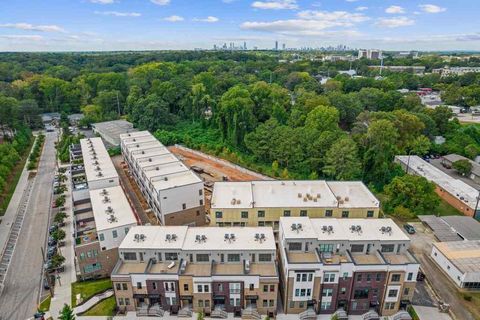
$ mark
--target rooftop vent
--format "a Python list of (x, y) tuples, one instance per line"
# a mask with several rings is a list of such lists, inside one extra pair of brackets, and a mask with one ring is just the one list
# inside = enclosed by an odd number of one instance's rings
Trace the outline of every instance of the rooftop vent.
[(224, 241), (228, 241), (230, 243), (235, 241), (236, 239), (235, 234), (231, 233), (231, 234), (226, 233), (224, 236)]
[(202, 243), (202, 242), (206, 242), (207, 238), (205, 235), (196, 235), (195, 240), (195, 242)]
[(100, 170), (97, 174), (98, 177), (102, 177), (103, 175), (101, 171)]
[(110, 206), (109, 205), (105, 211), (106, 213), (110, 213), (109, 214), (114, 212), (113, 208)]
[(143, 234), (135, 234), (134, 237), (134, 241), (139, 242), (143, 242), (145, 240), (146, 236)]
[(100, 194), (103, 196), (105, 196), (109, 194), (107, 190), (105, 189), (103, 189)]
[(231, 201), (231, 205), (235, 205), (236, 204), (236, 200), (234, 197)]
[(176, 241), (177, 237), (177, 235), (175, 234), (166, 234), (166, 238), (165, 241), (172, 242), (172, 241)]
[(108, 217), (107, 221), (111, 223), (116, 222), (119, 220), (112, 214)]
[(349, 201), (349, 197), (347, 195), (344, 199), (345, 202), (348, 202)]
[(323, 233), (327, 233), (329, 234), (333, 233), (333, 226), (329, 225), (327, 225), (329, 226), (325, 225), (323, 226), (322, 227), (322, 231)]
[(94, 165), (98, 165), (99, 163), (96, 159), (93, 163)]
[(100, 166), (96, 166), (95, 169), (95, 171), (101, 171), (101, 170)]
[(133, 138), (133, 142), (136, 142), (136, 140), (137, 139)]
[(256, 233), (255, 236), (255, 241), (257, 241), (261, 243), (266, 240), (266, 238), (264, 233), (258, 234), (260, 233)]
[(104, 196), (104, 197), (103, 201), (102, 199), (103, 203), (110, 203), (110, 198), (108, 196)]
[(164, 181), (168, 181), (168, 177), (164, 177)]
[(387, 234), (391, 235), (392, 233), (392, 228), (389, 226), (383, 226), (378, 230), (381, 231), (382, 234)]
[(298, 193), (297, 196), (298, 198), (302, 198), (302, 193)]
[(350, 228), (351, 233), (355, 233), (362, 234), (362, 229), (360, 225), (351, 225)]
[(296, 231), (298, 233), (303, 230), (302, 224), (300, 223), (293, 223), (291, 226), (291, 230), (294, 231)]
[(149, 158), (148, 161), (151, 162), (152, 162), (152, 158)]
[(142, 149), (141, 154), (145, 154), (145, 151), (143, 150)]

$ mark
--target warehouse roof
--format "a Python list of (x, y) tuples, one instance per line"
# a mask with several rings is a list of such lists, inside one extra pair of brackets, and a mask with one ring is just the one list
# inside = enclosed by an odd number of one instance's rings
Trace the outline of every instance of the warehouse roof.
[(452, 263), (463, 273), (476, 273), (480, 272), (480, 241), (476, 240), (477, 241), (464, 241), (446, 242), (434, 243), (433, 245)]
[(438, 217), (431, 215), (424, 216), (419, 216), (420, 220), (431, 228), (438, 240), (443, 242), (467, 240), (480, 240), (480, 222), (470, 217), (464, 216), (452, 216)]
[(117, 146), (120, 144), (120, 135), (129, 132), (137, 131), (133, 128), (133, 124), (125, 120), (112, 120), (114, 121), (109, 121), (91, 124), (94, 131), (99, 133), (107, 142)]
[(281, 207), (285, 208), (294, 207), (331, 207), (354, 208), (362, 208), (379, 207), (379, 202), (363, 183), (359, 182), (328, 182), (321, 180), (298, 181), (290, 180), (284, 181), (262, 181), (240, 182), (215, 182), (213, 191), (211, 208), (254, 208)]

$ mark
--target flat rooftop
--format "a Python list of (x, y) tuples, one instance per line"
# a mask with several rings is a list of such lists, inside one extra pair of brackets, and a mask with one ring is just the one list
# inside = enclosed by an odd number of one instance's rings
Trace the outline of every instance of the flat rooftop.
[[(177, 226), (134, 226), (126, 236), (120, 245), (119, 250), (152, 249), (173, 249), (198, 252), (215, 250), (238, 251), (246, 250), (275, 251), (275, 242), (273, 230), (267, 227), (199, 227)], [(263, 233), (264, 236), (262, 241), (256, 240), (257, 233), (260, 237)], [(136, 239), (135, 235), (143, 235), (143, 240)], [(230, 241), (225, 238), (226, 233), (229, 237), (234, 236)], [(171, 235), (175, 235), (173, 241)]]
[[(390, 219), (376, 219), (320, 218), (298, 217), (280, 217), (280, 226), (286, 239), (316, 239), (322, 241), (409, 241), (408, 236)], [(357, 231), (352, 231), (352, 227), (355, 227)], [(293, 225), (297, 226), (300, 225), (300, 228), (297, 227), (293, 228)]]
[(464, 241), (446, 242), (434, 243), (433, 245), (452, 263), (463, 273), (475, 273), (480, 272), (480, 243), (479, 239), (474, 241)]
[(471, 217), (463, 216), (449, 216), (439, 217), (432, 215), (423, 215), (418, 218), (432, 230), (439, 241), (445, 242), (450, 241), (473, 240), (480, 240), (480, 222)]
[(109, 142), (114, 143), (117, 147), (120, 143), (120, 135), (123, 134), (136, 131), (137, 130), (133, 128), (133, 124), (125, 120), (112, 120), (114, 121), (109, 121), (91, 124), (95, 131), (96, 131)]
[(351, 182), (329, 182), (321, 180), (309, 181), (301, 181), (287, 180), (285, 181), (261, 181), (239, 182), (216, 182), (214, 185), (211, 204), (212, 209), (229, 208), (269, 208), (274, 207), (287, 208), (298, 207), (302, 208), (315, 207), (321, 207), (330, 208), (334, 207), (347, 208), (379, 208), (379, 201), (362, 182), (355, 181)]
[(80, 140), (84, 165), (85, 174), (88, 182), (96, 181), (111, 178), (118, 178), (118, 174), (104, 145), (101, 138), (98, 137), (94, 138), (88, 138)]
[(449, 175), (417, 156), (410, 156), (400, 155), (395, 157), (397, 161), (401, 163), (406, 169), (407, 163), (410, 171), (418, 175), (424, 177), (428, 180), (434, 183), (439, 187), (443, 189), (456, 198), (461, 201), (467, 206), (474, 210), (476, 205), (476, 199), (478, 195), (478, 191), (474, 188), (464, 182)]
[(178, 159), (165, 148), (167, 152), (163, 153), (160, 155), (149, 155), (144, 157), (138, 158), (137, 159), (137, 166), (141, 168), (153, 166), (160, 165), (173, 162), (178, 162)]
[(170, 154), (170, 152), (167, 148), (162, 145), (160, 145), (154, 144), (153, 146), (140, 150), (138, 150), (131, 152), (131, 158), (137, 161), (146, 159), (150, 158), (154, 156), (158, 156), (163, 155)]
[(148, 180), (155, 177), (160, 176), (168, 176), (172, 174), (183, 172), (190, 172), (188, 168), (182, 163), (176, 160), (175, 162), (155, 164), (148, 166), (143, 167), (143, 173)]
[(165, 190), (196, 183), (204, 183), (201, 179), (191, 171), (185, 171), (167, 174), (161, 175), (157, 175), (150, 180), (153, 186), (157, 190)]
[(106, 230), (123, 226), (129, 226), (136, 225), (137, 221), (123, 190), (120, 186), (116, 186), (100, 190), (90, 190), (90, 197), (97, 231)]

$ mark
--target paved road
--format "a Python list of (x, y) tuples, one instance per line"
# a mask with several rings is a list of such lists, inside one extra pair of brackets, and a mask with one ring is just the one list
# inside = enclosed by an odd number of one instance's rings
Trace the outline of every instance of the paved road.
[(17, 320), (24, 320), (31, 317), (36, 309), (40, 286), (42, 267), (43, 264), (40, 249), (45, 243), (46, 232), (48, 221), (49, 208), (51, 201), (53, 178), (55, 167), (55, 154), (54, 143), (57, 137), (56, 133), (47, 133), (46, 136), (44, 151), (40, 160), (37, 177), (33, 188), (26, 215), (10, 266), (2, 296), (0, 298), (0, 315), (2, 319)]

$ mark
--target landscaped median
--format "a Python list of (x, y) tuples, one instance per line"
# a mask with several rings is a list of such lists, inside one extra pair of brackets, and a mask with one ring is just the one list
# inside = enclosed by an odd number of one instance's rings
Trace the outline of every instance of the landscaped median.
[(29, 161), (27, 167), (28, 170), (33, 170), (38, 168), (39, 160), (43, 147), (45, 140), (45, 135), (41, 134), (36, 137), (34, 146), (29, 156), (28, 161)]

